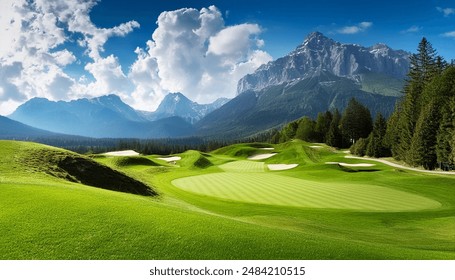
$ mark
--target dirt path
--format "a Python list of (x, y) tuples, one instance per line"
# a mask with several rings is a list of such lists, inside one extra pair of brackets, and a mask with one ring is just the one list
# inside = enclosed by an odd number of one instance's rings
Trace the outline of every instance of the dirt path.
[(403, 169), (420, 172), (433, 174), (450, 175), (455, 175), (455, 172), (444, 171), (440, 171), (424, 170), (405, 166), (398, 164), (382, 159), (378, 159), (361, 157), (359, 157), (346, 155), (345, 158), (348, 158), (366, 160), (373, 161), (383, 163), (390, 166), (398, 168)]

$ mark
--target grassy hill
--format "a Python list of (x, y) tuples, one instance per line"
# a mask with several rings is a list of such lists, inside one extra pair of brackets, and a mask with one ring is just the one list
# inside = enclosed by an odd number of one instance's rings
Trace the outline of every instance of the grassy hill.
[[(177, 155), (180, 159), (171, 164), (159, 159), (159, 155), (114, 158), (102, 156), (95, 157), (98, 166), (127, 175), (154, 188), (159, 196), (145, 196), (91, 187), (83, 184), (82, 179), (59, 165), (61, 158), (92, 160), (66, 151), (32, 143), (0, 141), (0, 259), (455, 259), (455, 209), (454, 176), (425, 174), (397, 169), (378, 163), (373, 166), (359, 165), (363, 160), (344, 158), (345, 154), (324, 145), (294, 141), (278, 145), (256, 144), (239, 144), (223, 148), (208, 154), (190, 151)], [(299, 164), (294, 169), (273, 171), (266, 167), (270, 164)], [(272, 157), (261, 160), (248, 160), (251, 155), (277, 153)], [(341, 162), (357, 165), (343, 166), (325, 162)]]

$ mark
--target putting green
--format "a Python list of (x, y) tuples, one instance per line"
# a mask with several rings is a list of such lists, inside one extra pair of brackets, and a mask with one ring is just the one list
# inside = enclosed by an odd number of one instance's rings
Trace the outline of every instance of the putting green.
[(242, 202), (275, 205), (317, 208), (348, 209), (366, 211), (412, 211), (438, 208), (442, 205), (434, 200), (406, 192), (380, 186), (361, 184), (325, 184), (289, 177), (265, 173), (237, 173), (225, 172), (188, 177), (177, 179), (171, 183), (177, 187), (183, 190), (201, 195)]

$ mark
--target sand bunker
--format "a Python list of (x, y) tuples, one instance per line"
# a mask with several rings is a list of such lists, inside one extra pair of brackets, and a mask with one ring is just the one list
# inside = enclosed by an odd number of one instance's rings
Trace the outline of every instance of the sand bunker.
[(176, 161), (181, 160), (181, 157), (175, 156), (173, 157), (164, 157), (158, 158), (156, 159), (162, 160), (168, 162), (172, 162)]
[(340, 162), (327, 162), (324, 164), (338, 164), (345, 167), (371, 167), (376, 165), (374, 164), (364, 163), (352, 164)]
[(308, 146), (311, 148), (317, 148), (315, 149), (324, 148), (321, 146), (317, 146), (313, 145), (315, 146)]
[(298, 164), (268, 164), (267, 166), (269, 170), (275, 171), (282, 170), (287, 170), (292, 169), (298, 166)]
[(127, 150), (123, 151), (118, 151), (105, 153), (104, 155), (111, 156), (137, 156), (140, 154), (132, 150)]
[(278, 153), (272, 153), (268, 154), (260, 154), (248, 157), (249, 160), (258, 160), (267, 159), (277, 154)]
[(261, 150), (274, 150), (274, 148), (258, 148)]

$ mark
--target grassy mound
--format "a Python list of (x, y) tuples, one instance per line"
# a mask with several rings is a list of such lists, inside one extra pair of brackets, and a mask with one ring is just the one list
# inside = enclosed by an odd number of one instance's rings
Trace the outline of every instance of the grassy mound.
[(247, 158), (247, 157), (261, 153), (268, 153), (271, 151), (261, 150), (259, 149), (265, 146), (264, 145), (256, 144), (235, 144), (225, 147), (221, 148), (217, 150), (213, 151), (213, 154), (220, 155), (224, 155), (234, 157)]
[(159, 164), (145, 157), (139, 156), (127, 156), (123, 157), (116, 157), (112, 159), (114, 165), (118, 167), (140, 166), (160, 166)]
[(208, 158), (198, 151), (190, 150), (183, 153), (181, 155), (182, 159), (178, 163), (183, 167), (185, 167), (191, 169), (205, 169), (209, 167), (213, 166), (213, 164)]
[[(157, 195), (149, 186), (118, 171), (114, 170), (87, 157), (61, 149), (38, 144), (21, 142), (7, 142), (1, 141), (0, 146), (8, 146), (10, 151), (16, 150), (15, 160), (11, 163), (11, 168), (18, 169), (24, 169), (32, 173), (44, 173), (57, 178), (86, 185), (104, 189), (148, 196)], [(8, 157), (8, 151), (4, 149), (3, 156)]]

